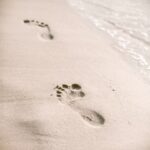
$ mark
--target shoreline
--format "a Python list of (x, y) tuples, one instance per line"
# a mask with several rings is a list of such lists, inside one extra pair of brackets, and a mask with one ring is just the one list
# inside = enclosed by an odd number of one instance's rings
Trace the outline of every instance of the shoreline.
[[(1, 90), (1, 101), (7, 101), (0, 104), (1, 110), (1, 132), (2, 145), (6, 146), (5, 150), (31, 150), (37, 148), (46, 149), (51, 148), (55, 150), (91, 150), (108, 150), (112, 149), (119, 150), (125, 150), (128, 146), (128, 150), (148, 150), (149, 145), (148, 141), (150, 136), (149, 129), (149, 117), (150, 113), (149, 108), (150, 104), (149, 99), (150, 95), (149, 90), (149, 85), (144, 82), (142, 78), (133, 71), (130, 67), (112, 47), (113, 41), (106, 35), (102, 32), (96, 33), (97, 30), (89, 25), (70, 7), (65, 0), (37, 1), (30, 2), (14, 0), (10, 2), (10, 0), (6, 0), (3, 4), (1, 16), (2, 18), (1, 23), (2, 27), (0, 31), (2, 33), (1, 42), (1, 79), (2, 83)], [(74, 83), (79, 83), (82, 87), (85, 97), (80, 100), (72, 98), (80, 107), (81, 114), (73, 110), (68, 104), (69, 99), (63, 97), (60, 101), (55, 95), (54, 86), (59, 85), (66, 84), (70, 86)], [(54, 39), (50, 41), (41, 38), (41, 34), (46, 32), (43, 28), (27, 25), (23, 23), (23, 19), (32, 19), (49, 24), (51, 31), (54, 35)], [(84, 121), (81, 115), (87, 113), (90, 117), (89, 110), (95, 115), (95, 112), (101, 114), (105, 119), (105, 124), (95, 128), (86, 121), (92, 119), (87, 117)], [(37, 129), (38, 134), (45, 134), (44, 137), (38, 136), (30, 132), (30, 125), (34, 130)], [(8, 99), (12, 99), (12, 103), (7, 103)], [(52, 138), (45, 136), (52, 133)], [(95, 122), (99, 122), (93, 117)], [(41, 139), (41, 144), (37, 139)], [(65, 101), (65, 103), (60, 102)]]

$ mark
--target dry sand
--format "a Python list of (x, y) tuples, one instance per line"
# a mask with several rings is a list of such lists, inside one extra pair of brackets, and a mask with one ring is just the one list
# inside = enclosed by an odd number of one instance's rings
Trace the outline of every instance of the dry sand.
[[(0, 0), (0, 13), (1, 17), (0, 22), (1, 26), (0, 31), (0, 48), (1, 52), (0, 59), (0, 77), (1, 81), (0, 92), (0, 146), (0, 150), (150, 150), (150, 108), (150, 99), (149, 85), (145, 83), (141, 77), (121, 58), (120, 54), (112, 49), (113, 42), (108, 36), (101, 32), (98, 33), (95, 29), (72, 9), (65, 0)], [(53, 41), (47, 38), (47, 28), (43, 27), (39, 27), (35, 21), (43, 22), (48, 24), (54, 37)], [(82, 89), (70, 89), (72, 83), (78, 83)], [(29, 23), (24, 23), (24, 19), (35, 20)], [(62, 88), (62, 84), (69, 85), (68, 89)]]

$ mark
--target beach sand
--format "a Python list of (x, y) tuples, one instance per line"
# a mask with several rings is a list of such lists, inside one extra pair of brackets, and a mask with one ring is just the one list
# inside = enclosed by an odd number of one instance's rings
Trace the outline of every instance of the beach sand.
[[(149, 142), (150, 136), (150, 104), (149, 97), (150, 99), (149, 85), (126, 62), (113, 48), (114, 41), (109, 36), (102, 32), (96, 30), (88, 21), (83, 18), (64, 0), (1, 0), (0, 3), (1, 26), (0, 31), (1, 36), (0, 39), (0, 78), (1, 82), (0, 91), (0, 149), (3, 150), (149, 150), (150, 146)], [(50, 31), (54, 38), (49, 40), (48, 34), (49, 32), (46, 26), (38, 26), (42, 23), (50, 27)]]

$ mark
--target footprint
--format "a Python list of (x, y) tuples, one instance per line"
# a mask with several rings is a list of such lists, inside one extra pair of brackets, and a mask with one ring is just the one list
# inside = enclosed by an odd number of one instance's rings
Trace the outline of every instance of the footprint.
[(92, 125), (94, 127), (103, 125), (105, 123), (105, 119), (102, 115), (97, 112), (93, 110), (87, 109), (89, 108), (84, 108), (78, 105), (77, 103), (79, 100), (83, 100), (81, 99), (86, 96), (82, 89), (81, 85), (74, 83), (75, 84), (67, 85), (68, 84), (57, 85), (54, 89), (56, 93), (56, 97), (59, 98), (57, 99), (63, 103), (67, 104), (69, 106), (74, 110), (79, 113), (79, 114), (84, 121), (90, 125)]
[(24, 21), (25, 24), (34, 25), (39, 27), (44, 28), (46, 29), (46, 33), (44, 33), (40, 34), (40, 37), (45, 40), (50, 40), (54, 39), (54, 37), (51, 33), (51, 31), (49, 25), (44, 23), (45, 22), (40, 22), (36, 20), (32, 20), (26, 19)]

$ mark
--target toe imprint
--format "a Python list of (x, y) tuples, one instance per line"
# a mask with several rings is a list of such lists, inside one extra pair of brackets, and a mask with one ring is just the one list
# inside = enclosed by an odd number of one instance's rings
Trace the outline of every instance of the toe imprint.
[(78, 84), (72, 84), (71, 87), (73, 90), (80, 90), (81, 88), (82, 87)]
[(82, 89), (81, 85), (77, 84), (72, 84), (70, 85), (64, 84), (60, 85), (58, 85), (53, 89), (56, 91), (56, 95), (61, 102), (66, 102), (64, 103), (71, 104), (73, 102), (75, 102), (80, 99), (84, 97), (85, 95), (85, 93), (80, 89)]
[(61, 94), (62, 92), (61, 91), (57, 91), (57, 94)]
[(25, 21), (24, 19), (24, 23), (30, 23), (30, 20), (26, 19)]
[(70, 87), (68, 85), (64, 84), (62, 84), (62, 87), (68, 89)]

